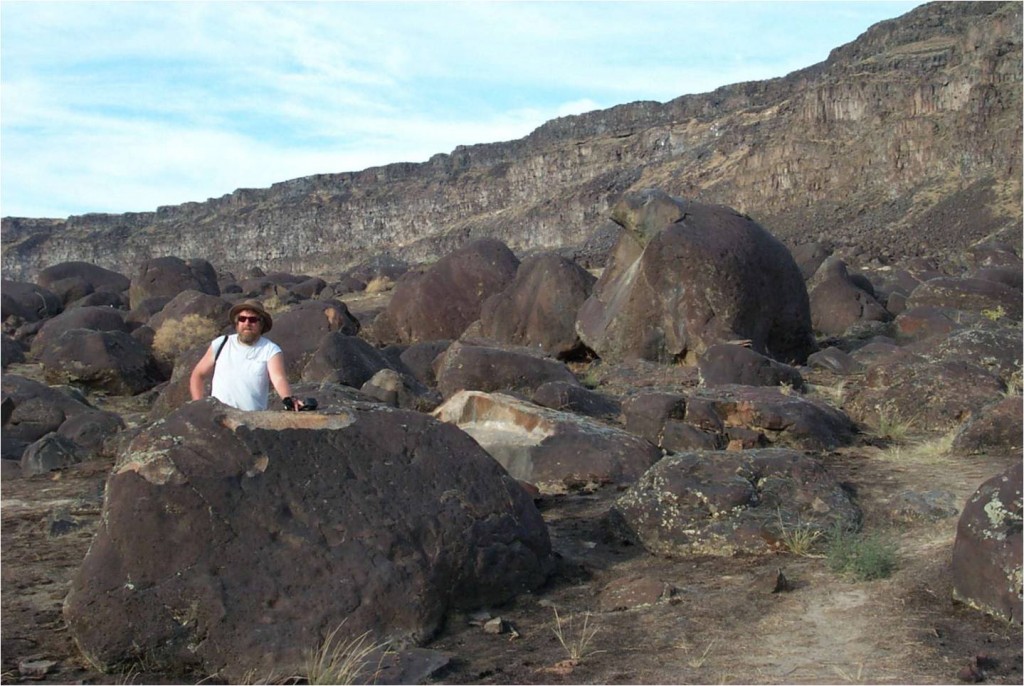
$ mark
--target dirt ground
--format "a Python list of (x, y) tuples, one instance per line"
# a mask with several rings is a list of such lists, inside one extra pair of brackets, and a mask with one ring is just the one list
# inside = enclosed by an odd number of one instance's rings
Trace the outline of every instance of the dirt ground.
[[(911, 516), (900, 505), (903, 492), (928, 493), (958, 509), (982, 482), (1021, 458), (1020, 454), (964, 456), (892, 451), (868, 441), (822, 456), (832, 471), (856, 493), (866, 528), (899, 542), (899, 566), (891, 578), (855, 582), (830, 570), (826, 558), (785, 553), (717, 558), (662, 557), (618, 542), (607, 534), (603, 520), (618, 492), (541, 497), (537, 503), (548, 525), (559, 564), (546, 586), (507, 605), (468, 616), (451, 616), (444, 631), (426, 647), (449, 655), (448, 665), (429, 678), (427, 683), (528, 684), (636, 683), (653, 684), (704, 683), (786, 684), (853, 683), (941, 684), (980, 680), (995, 684), (1022, 684), (1022, 630), (952, 601), (949, 567), (958, 514)], [(1, 683), (218, 683), (198, 676), (194, 680), (152, 673), (102, 674), (90, 669), (76, 649), (60, 612), (71, 578), (86, 553), (101, 513), (104, 480), (112, 463), (100, 459), (42, 477), (4, 479), (0, 485), (0, 554), (2, 558), (0, 676)], [(140, 401), (122, 398), (100, 406), (120, 412), (130, 426), (142, 420)], [(575, 661), (554, 631), (559, 628), (568, 647), (593, 634)], [(482, 623), (501, 617), (505, 632), (488, 633)], [(774, 593), (780, 570), (792, 590)]]

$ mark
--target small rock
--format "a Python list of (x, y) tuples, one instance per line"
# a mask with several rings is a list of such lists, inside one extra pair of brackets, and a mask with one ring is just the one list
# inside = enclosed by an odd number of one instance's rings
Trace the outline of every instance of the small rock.
[(491, 634), (495, 635), (505, 633), (508, 629), (507, 623), (501, 617), (496, 617), (484, 623), (483, 628), (485, 633)]
[(43, 679), (57, 663), (55, 660), (35, 659), (30, 658), (19, 662), (18, 668), (20, 676), (27, 679)]
[(774, 589), (773, 588), (772, 593), (776, 593), (789, 592), (795, 589), (792, 584), (785, 576), (782, 570), (780, 568), (777, 573)]

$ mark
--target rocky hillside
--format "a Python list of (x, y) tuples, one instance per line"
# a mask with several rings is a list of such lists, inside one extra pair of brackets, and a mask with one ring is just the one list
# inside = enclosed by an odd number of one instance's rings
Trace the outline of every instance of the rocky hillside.
[(640, 102), (551, 121), (521, 140), (463, 147), (418, 164), (409, 163), (288, 180), (264, 189), (241, 189), (218, 199), (159, 208), (153, 213), (73, 216), (67, 219), (2, 219), (3, 269), (6, 279), (32, 279), (41, 268), (64, 261), (82, 260), (130, 274), (146, 258), (165, 255), (202, 257), (231, 270), (258, 267), (330, 275), (380, 253), (414, 261), (432, 261), (472, 237), (495, 236), (519, 252), (557, 247), (597, 256), (609, 207), (623, 191), (651, 186), (691, 199), (729, 205), (747, 213), (790, 245), (828, 240), (849, 260), (890, 262), (918, 255), (949, 259), (974, 242), (995, 235), (1020, 245), (1022, 126), (1022, 4), (941, 2), (924, 5), (901, 17), (875, 25), (855, 41), (834, 50), (824, 62), (777, 79), (730, 85), (706, 94), (684, 96), (666, 103)]

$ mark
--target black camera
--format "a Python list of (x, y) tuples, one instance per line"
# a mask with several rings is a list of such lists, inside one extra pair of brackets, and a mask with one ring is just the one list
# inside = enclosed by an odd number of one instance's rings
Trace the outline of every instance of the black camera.
[[(318, 401), (314, 398), (301, 399), (302, 404), (298, 411), (312, 411), (317, 409), (318, 405)], [(288, 395), (282, 401), (285, 409), (291, 411), (295, 410), (296, 400), (298, 400)]]

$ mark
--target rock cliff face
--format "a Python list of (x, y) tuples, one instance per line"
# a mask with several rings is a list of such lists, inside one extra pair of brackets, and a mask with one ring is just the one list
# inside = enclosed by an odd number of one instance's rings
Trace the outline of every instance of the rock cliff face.
[(62, 261), (83, 260), (128, 274), (143, 260), (158, 256), (203, 257), (219, 267), (240, 270), (254, 266), (330, 276), (373, 255), (386, 253), (411, 261), (432, 261), (472, 238), (493, 235), (517, 251), (582, 246), (605, 223), (610, 206), (624, 191), (650, 187), (702, 202), (726, 204), (748, 214), (790, 245), (827, 240), (851, 259), (890, 261), (921, 255), (949, 258), (980, 239), (996, 236), (1020, 246), (1022, 126), (1022, 4), (941, 2), (922, 6), (901, 17), (875, 25), (853, 42), (834, 50), (824, 62), (777, 79), (726, 86), (706, 94), (684, 96), (666, 103), (637, 102), (548, 122), (522, 140), (460, 147), (419, 164), (406, 163), (284, 181), (265, 189), (241, 189), (218, 199), (159, 208), (153, 213), (73, 216), (65, 220), (5, 218), (2, 225), (3, 271), (6, 279), (31, 279), (42, 268)]

